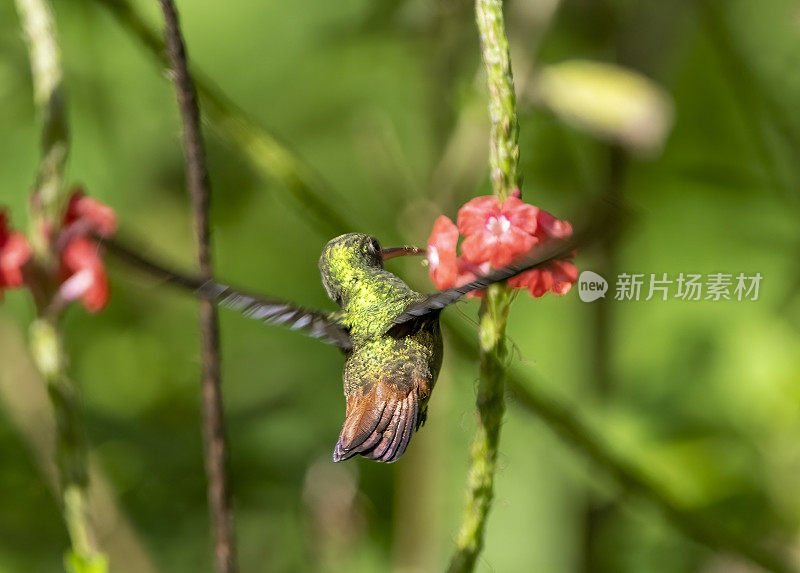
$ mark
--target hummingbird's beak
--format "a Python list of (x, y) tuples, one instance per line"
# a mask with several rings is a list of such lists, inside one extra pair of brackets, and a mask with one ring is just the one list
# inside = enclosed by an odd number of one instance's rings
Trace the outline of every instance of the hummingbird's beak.
[(381, 254), (384, 261), (396, 257), (410, 255), (426, 255), (426, 249), (410, 246), (402, 246), (404, 247), (385, 248), (381, 250)]

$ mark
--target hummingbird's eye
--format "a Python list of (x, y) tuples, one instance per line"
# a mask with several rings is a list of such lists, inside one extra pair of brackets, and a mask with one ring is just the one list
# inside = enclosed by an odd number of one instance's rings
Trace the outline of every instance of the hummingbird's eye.
[(376, 239), (372, 239), (368, 246), (368, 248), (372, 254), (376, 254), (380, 253), (380, 246), (377, 240)]

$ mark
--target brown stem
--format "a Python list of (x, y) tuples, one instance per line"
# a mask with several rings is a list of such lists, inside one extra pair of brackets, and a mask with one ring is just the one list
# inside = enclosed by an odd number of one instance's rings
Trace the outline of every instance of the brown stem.
[[(235, 546), (232, 508), (226, 470), (227, 452), (220, 374), (219, 326), (216, 305), (209, 300), (201, 299), (199, 305), (201, 338), (203, 427), (208, 494), (212, 523), (216, 568), (219, 573), (230, 573), (236, 571)], [(197, 242), (200, 276), (204, 281), (213, 277), (211, 256), (209, 215), (210, 187), (200, 124), (200, 115), (195, 86), (189, 73), (185, 46), (180, 31), (177, 12), (172, 0), (159, 0), (165, 18), (165, 41), (174, 76), (183, 127), (183, 142), (188, 186), (192, 204)]]
[[(603, 299), (593, 306), (592, 326), (594, 334), (591, 345), (591, 381), (596, 398), (603, 404), (612, 396), (614, 375), (612, 367), (612, 359), (614, 348), (614, 315), (613, 300)], [(604, 566), (600, 554), (600, 541), (603, 529), (616, 508), (616, 503), (601, 502), (591, 491), (587, 491), (586, 505), (584, 509), (583, 572), (589, 573), (602, 571)], [(628, 158), (624, 149), (617, 145), (610, 145), (608, 151), (608, 164), (604, 194), (605, 198), (613, 204), (624, 205), (623, 192), (628, 163)], [(598, 260), (596, 264), (596, 272), (610, 280), (617, 274), (620, 231), (615, 229), (602, 238), (598, 243)]]

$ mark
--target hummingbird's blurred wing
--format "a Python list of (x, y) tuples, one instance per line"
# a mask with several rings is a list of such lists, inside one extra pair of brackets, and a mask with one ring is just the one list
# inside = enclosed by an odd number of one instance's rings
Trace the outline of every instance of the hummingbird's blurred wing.
[(343, 350), (348, 351), (352, 349), (352, 342), (348, 329), (337, 321), (334, 314), (306, 309), (284, 301), (247, 293), (213, 281), (207, 281), (198, 287), (197, 291), (200, 296), (216, 301), (222, 306), (241, 312), (244, 316), (270, 324), (283, 326), (293, 330), (299, 330), (309, 336), (337, 346)]
[(504, 281), (531, 269), (543, 266), (555, 260), (570, 257), (580, 240), (553, 240), (544, 245), (535, 247), (525, 255), (511, 264), (479, 277), (464, 285), (443, 290), (428, 296), (422, 300), (411, 304), (402, 311), (393, 321), (387, 332), (390, 336), (399, 337), (405, 336), (419, 330), (427, 320), (433, 318), (444, 308), (457, 301), (469, 292), (485, 288), (492, 284)]
[(415, 385), (410, 388), (401, 388), (396, 384), (381, 382), (375, 382), (367, 393), (347, 397), (346, 416), (341, 433), (334, 450), (333, 459), (336, 463), (359, 455), (382, 462), (390, 463), (398, 460), (406, 450), (412, 435), (424, 421), (424, 412), (420, 411), (419, 399)]
[(152, 260), (146, 258), (117, 240), (108, 238), (97, 238), (105, 249), (120, 259), (169, 283), (187, 290), (193, 291), (200, 296), (241, 312), (247, 317), (263, 321), (269, 324), (281, 325), (294, 330), (299, 330), (312, 337), (337, 346), (346, 352), (352, 349), (352, 343), (348, 329), (337, 320), (335, 314), (309, 310), (284, 301), (249, 293), (212, 281), (204, 281), (196, 277), (178, 273)]

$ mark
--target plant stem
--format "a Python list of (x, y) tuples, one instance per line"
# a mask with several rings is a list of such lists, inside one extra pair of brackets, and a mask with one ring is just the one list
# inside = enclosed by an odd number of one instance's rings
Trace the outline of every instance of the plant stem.
[(516, 99), (508, 45), (502, 9), (503, 4), (502, 0), (476, 0), (476, 19), (480, 35), (483, 59), (486, 69), (489, 92), (490, 138), (490, 160), (491, 178), (495, 194), (501, 202), (507, 198), (513, 189), (520, 187), (520, 179), (518, 171), (519, 155), (518, 139), (519, 131), (516, 108)]
[[(231, 573), (237, 570), (236, 562), (233, 517), (227, 473), (227, 451), (221, 383), (219, 325), (216, 305), (208, 300), (202, 299), (198, 301), (201, 333), (203, 428), (206, 472), (208, 480), (208, 495), (212, 523), (216, 568), (219, 573)], [(187, 179), (192, 205), (198, 251), (200, 277), (203, 281), (212, 279), (213, 271), (211, 254), (209, 209), (211, 194), (200, 122), (200, 116), (196, 90), (188, 69), (186, 50), (180, 30), (177, 12), (172, 0), (160, 0), (165, 22), (165, 41), (173, 71), (183, 128), (183, 141)]]
[[(512, 296), (506, 284), (494, 284), (486, 290), (481, 308), (479, 333), (480, 349), (480, 374), (477, 400), (478, 418), (477, 427), (471, 450), (471, 463), (468, 472), (466, 500), (456, 544), (456, 549), (449, 566), (449, 572), (471, 572), (482, 549), (487, 519), (493, 496), (494, 480), (500, 432), (504, 410), (505, 360), (506, 356), (505, 331)], [(490, 140), (490, 166), (493, 188), (498, 201), (504, 201), (520, 184), (518, 170), (519, 151), (515, 93), (501, 0), (476, 0), (475, 8), (489, 90)]]
[[(67, 358), (64, 354), (56, 316), (46, 316), (46, 300), (48, 293), (39, 293), (35, 298), (38, 318), (30, 326), (29, 345), (37, 367), (45, 380), (56, 423), (56, 459), (59, 475), (62, 515), (69, 535), (71, 548), (65, 556), (65, 568), (76, 573), (101, 573), (107, 571), (107, 558), (99, 549), (88, 511), (88, 446), (82, 422), (79, 403), (75, 390), (67, 375)], [(35, 104), (42, 121), (41, 154), (31, 204), (31, 235), (36, 261), (45, 272), (54, 269), (56, 262), (51, 248), (49, 230), (57, 227), (64, 200), (64, 172), (69, 150), (69, 134), (59, 52), (52, 10), (47, 0), (16, 0), (16, 5), (29, 51)]]
[[(607, 404), (614, 393), (612, 358), (615, 348), (614, 307), (611, 300), (601, 299), (592, 308), (592, 324), (593, 334), (590, 351), (590, 386), (600, 404)], [(583, 544), (583, 572), (590, 573), (602, 571), (604, 566), (601, 556), (603, 552), (600, 544), (603, 528), (618, 507), (617, 501), (601, 503), (595, 494), (587, 490), (584, 511)], [(608, 162), (606, 178), (604, 186), (604, 195), (610, 204), (624, 205), (623, 194), (628, 161), (625, 149), (618, 145), (608, 145)], [(618, 253), (620, 244), (620, 229), (615, 229), (600, 240), (598, 246), (598, 256), (595, 269), (602, 276), (615, 277), (618, 269)]]
[(34, 199), (32, 203), (32, 240), (37, 259), (48, 268), (53, 264), (48, 238), (43, 230), (56, 227), (64, 198), (63, 189), (64, 171), (69, 150), (69, 133), (62, 79), (62, 72), (53, 16), (48, 0), (16, 0), (16, 6), (28, 48), (32, 75), (34, 102), (42, 123), (40, 144), (41, 152), (34, 190)]
[(504, 285), (496, 284), (486, 290), (481, 310), (480, 329), (480, 374), (477, 400), (478, 420), (476, 431), (471, 448), (471, 463), (468, 471), (466, 499), (461, 524), (456, 542), (456, 550), (451, 559), (448, 570), (453, 573), (472, 571), (482, 548), (486, 522), (493, 497), (494, 479), (500, 432), (505, 406), (504, 400), (506, 343), (504, 335), (511, 295)]
[(47, 384), (48, 393), (56, 420), (56, 460), (59, 471), (62, 512), (71, 543), (71, 550), (65, 557), (65, 567), (75, 573), (98, 573), (107, 571), (107, 558), (99, 551), (95, 533), (89, 516), (88, 503), (88, 447), (76, 394), (73, 386), (66, 375), (66, 358), (55, 322), (44, 318), (38, 318), (31, 325), (29, 342), (34, 361)]

